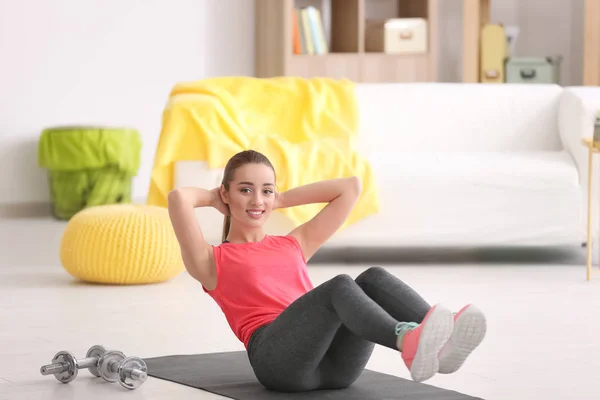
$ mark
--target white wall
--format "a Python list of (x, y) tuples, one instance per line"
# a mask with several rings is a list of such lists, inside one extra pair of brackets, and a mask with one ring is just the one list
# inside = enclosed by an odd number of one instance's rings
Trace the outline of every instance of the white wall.
[[(252, 75), (254, 71), (254, 33), (253, 0), (244, 0), (0, 0), (0, 203), (49, 201), (45, 172), (37, 168), (37, 138), (44, 127), (58, 124), (93, 123), (134, 126), (143, 134), (144, 145), (141, 170), (134, 182), (134, 197), (144, 200), (147, 193), (150, 173), (161, 124), (161, 113), (171, 87), (178, 82), (220, 75)], [(563, 55), (562, 85), (577, 85), (582, 83), (583, 33), (583, 0), (492, 0), (492, 21), (519, 25), (521, 29), (516, 55), (545, 55), (558, 53)], [(440, 62), (440, 80), (451, 82), (461, 80), (461, 34), (462, 0), (441, 0), (441, 26), (439, 32), (442, 43)]]
[(141, 169), (134, 183), (134, 197), (145, 199), (154, 153), (161, 126), (161, 113), (171, 88), (177, 82), (219, 75), (253, 75), (253, 61), (254, 4), (252, 0), (78, 0), (0, 0), (0, 203), (49, 201), (49, 192), (45, 172), (37, 168), (37, 140), (43, 127), (60, 124), (101, 124), (134, 126), (141, 131), (144, 143)]

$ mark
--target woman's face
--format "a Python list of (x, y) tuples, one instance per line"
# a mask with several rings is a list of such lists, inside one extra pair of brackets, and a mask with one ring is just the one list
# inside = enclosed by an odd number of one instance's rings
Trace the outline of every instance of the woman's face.
[(225, 191), (223, 187), (221, 189), (224, 201), (229, 205), (231, 217), (246, 227), (257, 228), (261, 227), (269, 217), (275, 204), (275, 176), (273, 170), (269, 167), (263, 164), (251, 163), (238, 168), (234, 174), (234, 179), (229, 184), (229, 190)]

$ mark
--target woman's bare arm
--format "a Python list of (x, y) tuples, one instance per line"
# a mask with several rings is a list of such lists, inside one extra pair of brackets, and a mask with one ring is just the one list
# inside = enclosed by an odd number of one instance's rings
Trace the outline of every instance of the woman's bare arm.
[(306, 260), (310, 259), (323, 244), (343, 225), (359, 198), (362, 190), (362, 185), (359, 177), (351, 177), (321, 181), (299, 187), (279, 194), (277, 202), (277, 208), (284, 208), (315, 203), (328, 203), (319, 213), (310, 220), (294, 229), (290, 234), (296, 238), (300, 244)]
[(212, 248), (205, 240), (195, 215), (194, 208), (210, 206), (217, 208), (218, 202), (218, 194), (215, 189), (211, 191), (203, 189), (188, 187), (182, 187), (171, 191), (168, 196), (168, 210), (173, 228), (180, 246), (183, 262), (188, 273), (202, 284), (208, 290), (212, 290), (216, 285), (216, 273)]

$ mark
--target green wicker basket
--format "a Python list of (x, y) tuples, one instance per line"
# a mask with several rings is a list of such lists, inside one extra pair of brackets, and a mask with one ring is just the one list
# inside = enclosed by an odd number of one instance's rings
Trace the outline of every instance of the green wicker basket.
[(41, 134), (38, 147), (38, 165), (48, 170), (53, 216), (58, 219), (67, 220), (86, 207), (119, 203), (130, 203), (132, 180), (139, 170), (142, 143), (139, 133), (136, 129), (84, 126), (72, 126), (70, 127), (56, 127), (45, 129)]

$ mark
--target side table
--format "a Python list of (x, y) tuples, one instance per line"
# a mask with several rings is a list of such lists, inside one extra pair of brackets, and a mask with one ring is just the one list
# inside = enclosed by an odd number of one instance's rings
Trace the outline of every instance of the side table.
[(588, 148), (588, 186), (587, 209), (587, 244), (586, 242), (587, 250), (587, 275), (586, 277), (587, 281), (591, 281), (592, 263), (592, 193), (593, 171), (593, 157), (594, 153), (600, 153), (600, 141), (594, 141), (592, 137), (587, 137), (582, 140), (583, 144)]

